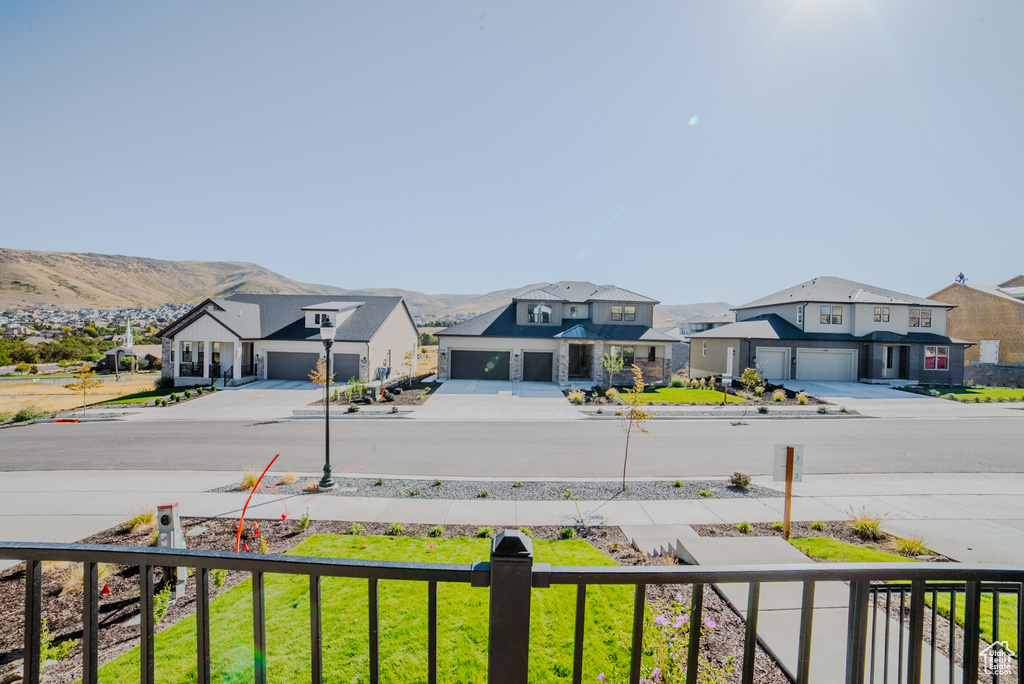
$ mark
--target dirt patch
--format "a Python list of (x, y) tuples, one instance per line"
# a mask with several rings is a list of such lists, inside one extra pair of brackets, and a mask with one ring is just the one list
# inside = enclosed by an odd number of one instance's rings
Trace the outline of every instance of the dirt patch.
[[(47, 663), (44, 681), (56, 684), (73, 682), (80, 677), (82, 661), (82, 618), (80, 585), (62, 594), (63, 585), (75, 583), (71, 578), (79, 564), (44, 566), (43, 587), (43, 612), (55, 645), (74, 640), (76, 644), (66, 659)], [(102, 665), (138, 645), (140, 628), (127, 623), (139, 614), (139, 572), (136, 566), (113, 567), (110, 575), (100, 581), (110, 589), (110, 596), (100, 596), (99, 660)], [(0, 681), (8, 672), (21, 670), (23, 638), (24, 565), (20, 565), (0, 575)], [(742, 621), (713, 591), (705, 591), (702, 614), (717, 625), (702, 638), (701, 654), (707, 661), (724, 667), (732, 661), (734, 670), (728, 681), (738, 681), (744, 630)], [(352, 523), (340, 521), (312, 521), (304, 531), (296, 520), (260, 522), (260, 538), (268, 543), (269, 553), (283, 553), (313, 534), (347, 534)], [(636, 552), (618, 527), (592, 527), (579, 529), (581, 537), (621, 565), (659, 565), (673, 561)], [(187, 539), (190, 549), (233, 550), (238, 519), (182, 518), (185, 531), (207, 526), (208, 530)], [(647, 598), (656, 615), (672, 610), (680, 601), (687, 606), (691, 598), (689, 585), (648, 586)], [(134, 533), (114, 527), (81, 541), (91, 543), (149, 546), (151, 531)], [(195, 582), (189, 581), (185, 597), (170, 607), (157, 629), (157, 633), (195, 612)], [(758, 682), (785, 684), (788, 680), (770, 656), (759, 648), (756, 657)], [(250, 577), (248, 572), (228, 571), (221, 587), (211, 587), (211, 599)], [(555, 526), (531, 527), (534, 539), (559, 539), (563, 528)], [(479, 526), (454, 525), (445, 527), (445, 537), (476, 536)], [(247, 523), (241, 540), (254, 554), (259, 545), (252, 525)], [(426, 537), (432, 525), (406, 524), (401, 535)], [(387, 531), (388, 523), (364, 523), (360, 534), (381, 535)], [(154, 579), (161, 580), (159, 568)]]

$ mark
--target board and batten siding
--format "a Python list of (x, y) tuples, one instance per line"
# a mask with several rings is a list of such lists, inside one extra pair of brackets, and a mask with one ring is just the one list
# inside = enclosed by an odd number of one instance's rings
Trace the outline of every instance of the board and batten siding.
[[(593, 302), (592, 307), (592, 319), (595, 324), (606, 325), (640, 325), (653, 328), (653, 304), (637, 302)], [(636, 306), (636, 321), (611, 321), (611, 308), (613, 306)]]
[(176, 333), (172, 338), (176, 341), (194, 341), (225, 342), (234, 343), (238, 341), (239, 337), (210, 315), (204, 314), (198, 319)]

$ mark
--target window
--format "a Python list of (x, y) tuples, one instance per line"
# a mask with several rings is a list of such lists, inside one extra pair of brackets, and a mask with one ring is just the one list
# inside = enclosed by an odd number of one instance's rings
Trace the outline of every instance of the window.
[(652, 346), (648, 348), (647, 361), (652, 362), (656, 361), (656, 348)]
[(921, 327), (931, 327), (931, 313), (929, 309), (921, 309), (920, 322)]
[(931, 311), (928, 309), (919, 309), (911, 308), (909, 311), (909, 327), (931, 327)]
[(316, 325), (320, 325), (322, 321), (321, 320), (321, 314), (317, 313), (315, 314), (314, 315), (314, 324)]
[(925, 346), (924, 368), (927, 370), (948, 370), (948, 360), (949, 346)]
[(192, 354), (192, 342), (183, 341), (180, 343), (181, 347), (181, 361), (184, 362), (189, 363), (193, 361)]
[(544, 305), (538, 304), (529, 310), (529, 314), (528, 319), (530, 323), (550, 323), (551, 307)]
[(832, 306), (824, 305), (820, 307), (820, 323), (823, 325), (841, 325), (842, 323), (843, 306)]
[(569, 317), (572, 318), (577, 318), (578, 316), (578, 307), (576, 306), (570, 306), (569, 309)]
[(706, 357), (707, 355), (707, 342), (703, 340), (702, 347), (702, 356)]
[(611, 308), (611, 321), (619, 321), (623, 320), (623, 306), (613, 305)]
[(623, 321), (636, 321), (635, 306), (625, 306), (624, 308)]
[(802, 325), (803, 323), (804, 308), (802, 304), (797, 307), (797, 325)]
[(611, 356), (621, 356), (623, 360), (624, 369), (625, 368), (631, 365), (635, 362), (635, 346), (612, 346), (611, 348)]
[(889, 307), (874, 307), (874, 322), (889, 322), (890, 318), (890, 311)]

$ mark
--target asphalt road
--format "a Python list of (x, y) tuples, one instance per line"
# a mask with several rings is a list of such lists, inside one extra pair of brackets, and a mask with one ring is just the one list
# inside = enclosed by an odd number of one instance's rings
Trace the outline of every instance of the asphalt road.
[[(754, 475), (770, 473), (775, 443), (805, 444), (805, 473), (966, 472), (1020, 472), (1024, 466), (1024, 419), (924, 420), (806, 419), (802, 420), (751, 420), (741, 426), (725, 421), (662, 420), (649, 423), (650, 434), (633, 435), (630, 446), (628, 477), (727, 476), (737, 469)], [(624, 437), (616, 421), (520, 422), (444, 422), (380, 419), (332, 421), (332, 463), (335, 473), (526, 478), (577, 477), (614, 478), (622, 473)], [(279, 451), (283, 454), (274, 470), (316, 472), (323, 464), (323, 423), (315, 419), (264, 423), (169, 422), (97, 422), (77, 424), (39, 424), (0, 430), (0, 471), (37, 470), (240, 470), (245, 467), (261, 467)]]

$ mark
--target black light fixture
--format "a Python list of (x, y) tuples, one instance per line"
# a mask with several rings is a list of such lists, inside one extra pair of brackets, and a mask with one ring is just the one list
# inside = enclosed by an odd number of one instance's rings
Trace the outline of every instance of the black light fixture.
[(325, 349), (325, 362), (326, 376), (324, 385), (325, 389), (325, 462), (323, 470), (323, 476), (317, 486), (322, 490), (334, 488), (336, 483), (331, 476), (329, 427), (330, 423), (330, 395), (331, 371), (331, 350), (337, 330), (328, 315), (323, 315), (320, 330), (320, 336)]

